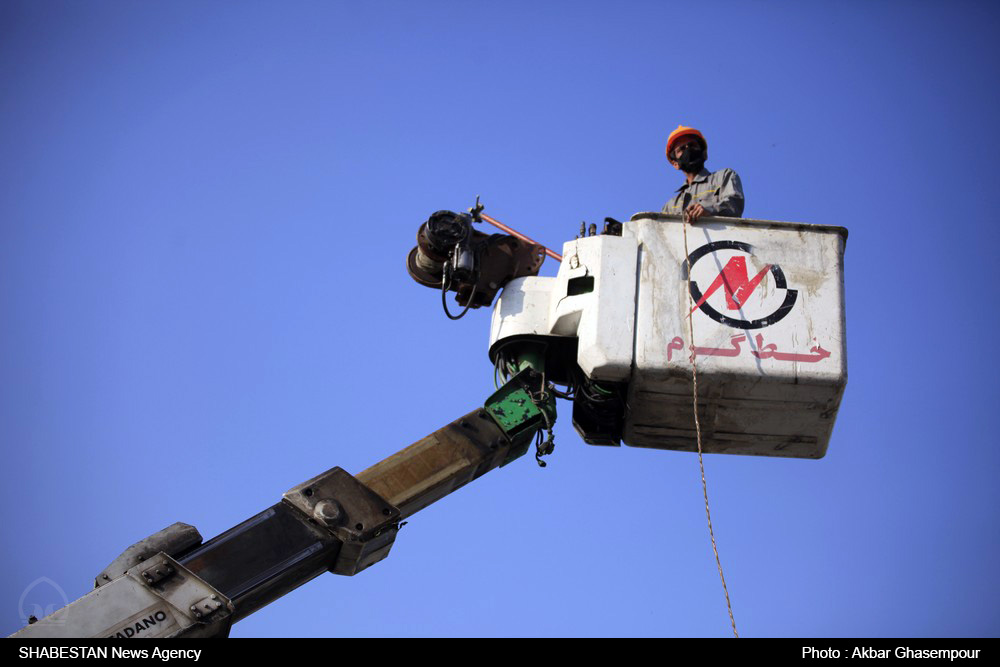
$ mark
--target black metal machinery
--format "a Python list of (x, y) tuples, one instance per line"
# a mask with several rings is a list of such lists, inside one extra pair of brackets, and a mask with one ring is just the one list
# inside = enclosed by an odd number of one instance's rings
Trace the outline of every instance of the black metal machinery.
[(441, 289), (443, 302), (446, 291), (456, 292), (456, 302), (465, 308), (459, 316), (452, 316), (445, 305), (445, 312), (453, 319), (459, 319), (468, 309), (491, 305), (496, 294), (505, 284), (516, 278), (537, 275), (545, 256), (545, 247), (505, 234), (486, 234), (473, 228), (473, 222), (479, 222), (482, 209), (478, 204), (467, 213), (458, 213), (446, 210), (436, 211), (420, 227), (417, 234), (417, 244), (407, 256), (407, 269), (410, 276), (421, 285)]

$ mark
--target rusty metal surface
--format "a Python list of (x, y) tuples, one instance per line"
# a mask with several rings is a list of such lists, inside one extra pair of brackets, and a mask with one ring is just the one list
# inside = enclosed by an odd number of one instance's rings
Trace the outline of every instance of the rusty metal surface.
[(494, 421), (481, 409), (477, 409), (363, 471), (354, 477), (398, 509), (400, 518), (408, 517), (499, 465), (505, 460), (510, 444)]
[(523, 241), (510, 236), (500, 235), (488, 236), (476, 230), (473, 237), (474, 242), (481, 243), (479, 272), (475, 284), (459, 284), (451, 289), (457, 292), (456, 301), (463, 306), (472, 298), (472, 307), (490, 306), (497, 292), (510, 281), (521, 277), (537, 275), (545, 258), (544, 247), (540, 245)]

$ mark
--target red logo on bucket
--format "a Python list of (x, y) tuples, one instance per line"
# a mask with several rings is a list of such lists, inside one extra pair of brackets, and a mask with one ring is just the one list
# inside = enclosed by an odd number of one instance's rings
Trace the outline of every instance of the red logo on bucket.
[(727, 263), (723, 269), (704, 294), (691, 310), (692, 312), (702, 306), (705, 301), (721, 287), (724, 288), (726, 298), (727, 308), (731, 310), (739, 310), (773, 265), (767, 264), (753, 279), (749, 279), (747, 270), (745, 257), (739, 256), (733, 256)]
[[(696, 305), (691, 312), (698, 309), (717, 322), (739, 329), (758, 329), (776, 323), (789, 313), (797, 300), (797, 290), (788, 289), (782, 269), (776, 264), (768, 264), (753, 277), (749, 277), (745, 256), (736, 255), (730, 258), (703, 295), (699, 289), (696, 280), (690, 279), (690, 294)], [(776, 288), (785, 290), (785, 298), (779, 307), (767, 316), (752, 320), (730, 317), (719, 312), (706, 301), (722, 287), (725, 293), (727, 309), (740, 311), (751, 295), (769, 272), (774, 279)], [(682, 266), (683, 272), (682, 278), (686, 280), (696, 262), (704, 256), (719, 250), (736, 250), (753, 256), (753, 248), (749, 244), (736, 241), (715, 241), (700, 247), (691, 253)]]

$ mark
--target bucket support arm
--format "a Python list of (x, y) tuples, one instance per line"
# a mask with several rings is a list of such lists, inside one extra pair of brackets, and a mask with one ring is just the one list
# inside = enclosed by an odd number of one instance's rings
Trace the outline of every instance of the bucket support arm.
[(555, 400), (544, 392), (544, 375), (527, 366), (478, 408), (354, 476), (337, 466), (285, 492), (281, 501), (206, 542), (191, 525), (175, 524), (130, 547), (97, 577), (95, 591), (12, 634), (14, 638), (97, 637), (169, 637), (228, 636), (231, 625), (323, 573), (354, 575), (386, 557), (404, 519), (482, 475), (523, 455), (536, 435), (555, 421)]

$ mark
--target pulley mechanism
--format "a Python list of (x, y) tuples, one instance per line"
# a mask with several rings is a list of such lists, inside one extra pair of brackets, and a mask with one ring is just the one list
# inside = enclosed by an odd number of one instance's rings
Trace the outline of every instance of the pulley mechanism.
[(486, 234), (473, 228), (473, 223), (481, 221), (480, 214), (483, 209), (477, 197), (476, 206), (463, 213), (444, 210), (435, 212), (419, 227), (416, 245), (407, 256), (407, 269), (410, 276), (421, 285), (456, 293), (455, 301), (466, 310), (491, 305), (496, 294), (507, 282), (520, 277), (537, 275), (545, 256), (545, 247), (507, 234)]

